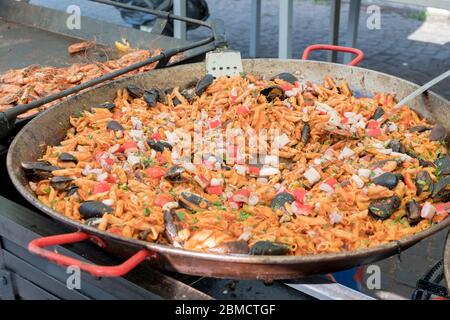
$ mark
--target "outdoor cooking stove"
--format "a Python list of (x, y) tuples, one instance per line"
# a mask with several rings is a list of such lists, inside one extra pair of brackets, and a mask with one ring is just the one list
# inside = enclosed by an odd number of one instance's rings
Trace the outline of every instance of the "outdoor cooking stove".
[[(38, 237), (67, 233), (69, 230), (38, 211), (19, 195), (8, 177), (5, 163), (8, 141), (4, 141), (0, 158), (0, 299), (193, 299), (371, 299), (365, 295), (320, 276), (303, 279), (297, 281), (265, 283), (261, 281), (236, 281), (192, 276), (158, 271), (144, 264), (139, 266), (122, 278), (97, 278), (83, 272), (81, 274), (81, 288), (77, 290), (69, 290), (65, 282), (72, 273), (63, 268), (29, 253), (27, 247), (29, 242)], [(125, 38), (136, 47), (146, 48), (150, 42), (153, 48), (170, 48), (185, 45), (189, 42), (160, 35), (165, 23), (164, 19), (158, 19), (155, 28), (149, 33), (106, 23), (85, 17), (82, 18), (83, 28), (79, 30), (69, 30), (64, 26), (68, 14), (15, 1), (3, 1), (0, 5), (0, 33), (4, 45), (0, 50), (1, 61), (0, 72), (33, 64), (52, 65), (56, 66), (69, 64), (79, 61), (80, 57), (69, 57), (66, 50), (68, 45), (84, 40), (95, 38), (98, 44), (110, 46), (118, 39)], [(118, 265), (121, 260), (107, 253), (92, 243), (83, 243), (56, 248), (57, 252), (85, 261), (103, 265)], [(190, 61), (215, 48), (216, 43), (202, 48), (193, 49), (185, 54), (183, 60)], [(95, 58), (102, 58), (102, 54), (94, 53)]]

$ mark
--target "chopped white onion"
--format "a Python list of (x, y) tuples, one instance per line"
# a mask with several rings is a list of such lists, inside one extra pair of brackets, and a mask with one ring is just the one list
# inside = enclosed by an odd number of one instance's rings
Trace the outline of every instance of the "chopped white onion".
[(334, 191), (333, 187), (326, 183), (322, 183), (321, 185), (320, 183), (319, 189), (327, 193), (334, 193)]
[(96, 178), (97, 181), (103, 181), (107, 179), (108, 178), (108, 174), (107, 172), (103, 172), (99, 174), (98, 174)]
[(106, 199), (101, 202), (106, 205), (111, 206), (114, 204), (114, 200), (112, 199)]
[(348, 158), (354, 155), (355, 154), (353, 150), (347, 147), (344, 147), (341, 152), (339, 156), (339, 158), (340, 160)]
[(341, 222), (342, 221), (342, 217), (339, 213), (335, 212), (332, 212), (329, 216), (331, 225), (332, 224), (336, 224)]
[(274, 167), (264, 167), (260, 169), (259, 176), (264, 177), (275, 175), (280, 173), (279, 169)]
[(129, 154), (127, 158), (127, 162), (128, 162), (130, 166), (132, 166), (136, 164), (140, 163), (140, 157), (135, 155), (136, 154)]
[(247, 167), (243, 165), (236, 164), (234, 167), (235, 171), (240, 175), (241, 175), (245, 176), (247, 169)]
[(372, 171), (369, 169), (364, 168), (360, 168), (359, 170), (358, 168), (358, 174), (359, 176), (364, 178), (369, 179)]
[(288, 136), (285, 133), (274, 138), (274, 142), (275, 144), (278, 148), (282, 148), (288, 144), (290, 140)]
[(431, 220), (434, 216), (436, 212), (436, 209), (431, 203), (427, 202), (423, 205), (421, 212), (421, 216), (422, 218)]
[(304, 176), (307, 179), (310, 184), (314, 184), (319, 181), (321, 177), (320, 174), (315, 168), (311, 167), (305, 171)]
[(357, 175), (352, 175), (352, 179), (355, 183), (357, 187), (358, 188), (360, 189), (364, 187), (364, 183), (362, 179)]
[(258, 205), (259, 199), (258, 195), (254, 194), (251, 194), (249, 198), (248, 199), (248, 204), (252, 206), (255, 206), (257, 203)]
[(213, 186), (219, 186), (223, 184), (224, 180), (219, 178), (212, 178), (210, 182), (210, 185)]

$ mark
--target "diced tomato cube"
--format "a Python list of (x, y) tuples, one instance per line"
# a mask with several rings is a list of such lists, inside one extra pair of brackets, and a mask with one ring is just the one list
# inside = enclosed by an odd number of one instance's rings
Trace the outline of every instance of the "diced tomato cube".
[(297, 202), (301, 203), (303, 204), (304, 202), (306, 193), (307, 193), (305, 189), (301, 188), (294, 188), (293, 192), (292, 192)]
[(156, 206), (158, 206), (162, 208), (166, 203), (174, 201), (174, 198), (169, 194), (158, 194), (155, 199), (154, 204)]
[(96, 194), (106, 192), (110, 190), (110, 186), (108, 182), (104, 181), (100, 181), (102, 182), (97, 182), (94, 186), (92, 193), (95, 195)]
[(146, 173), (149, 178), (157, 179), (163, 177), (167, 171), (166, 170), (166, 169), (159, 167), (151, 167), (147, 169), (146, 168)]
[(259, 175), (260, 171), (260, 168), (255, 166), (248, 166), (249, 172), (250, 174), (255, 175)]
[(378, 128), (376, 129), (368, 129), (367, 131), (367, 135), (371, 137), (375, 137), (380, 135), (382, 134), (382, 130)]
[(340, 121), (344, 124), (346, 124), (350, 121), (349, 120), (347, 117), (343, 117), (342, 121)]
[(217, 120), (214, 120), (209, 123), (209, 127), (212, 129), (219, 127), (221, 124), (220, 120), (216, 119)]
[(109, 183), (115, 183), (117, 182), (117, 178), (113, 175), (110, 174), (106, 180), (105, 181)]
[(162, 140), (161, 139), (161, 134), (160, 136), (159, 132), (154, 133), (151, 137), (151, 139), (158, 141)]
[(112, 227), (108, 229), (107, 228), (107, 232), (118, 235), (122, 235), (122, 227)]
[(235, 191), (232, 197), (232, 200), (236, 202), (247, 202), (250, 195), (250, 190), (246, 189), (240, 189), (236, 191)]
[(310, 205), (306, 205), (297, 201), (293, 203), (295, 204), (294, 205), (298, 214), (303, 215), (309, 215), (312, 213), (313, 209), (314, 208)]
[(206, 192), (209, 194), (216, 195), (221, 195), (223, 192), (223, 190), (221, 186), (211, 186), (206, 188)]
[(337, 183), (338, 185), (338, 181), (334, 178), (329, 178), (323, 182), (325, 183), (332, 187), (333, 189)]
[(380, 123), (378, 121), (374, 120), (370, 120), (367, 125), (367, 129), (379, 129), (380, 127)]
[(124, 142), (121, 147), (124, 151), (128, 149), (137, 149), (137, 143), (133, 141), (126, 141), (128, 142)]
[(450, 212), (450, 202), (446, 202), (448, 203), (439, 203), (435, 205), (437, 215), (438, 214), (442, 214), (448, 212)]

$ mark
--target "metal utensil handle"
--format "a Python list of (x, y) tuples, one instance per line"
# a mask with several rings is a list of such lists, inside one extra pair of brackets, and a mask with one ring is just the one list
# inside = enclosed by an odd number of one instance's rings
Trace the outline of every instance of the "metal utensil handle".
[(398, 102), (394, 108), (398, 108), (404, 105), (408, 102), (421, 94), (426, 91), (433, 86), (438, 83), (450, 76), (450, 70), (447, 70), (446, 72), (436, 77), (422, 86), (417, 89), (409, 95), (401, 100), (402, 101)]
[(356, 55), (356, 58), (352, 60), (352, 61), (347, 64), (350, 66), (356, 66), (364, 57), (364, 53), (360, 50), (355, 48), (349, 47), (332, 45), (324, 44), (313, 44), (315, 45), (308, 46), (304, 51), (302, 57), (303, 60), (307, 60), (310, 53), (310, 52), (318, 50), (338, 51), (341, 52), (352, 53)]
[(156, 254), (146, 249), (142, 249), (121, 264), (116, 266), (101, 266), (92, 264), (45, 249), (46, 247), (80, 242), (92, 238), (89, 234), (82, 232), (71, 233), (39, 238), (32, 240), (27, 247), (30, 252), (48, 260), (55, 262), (59, 265), (64, 266), (76, 266), (94, 276), (101, 277), (119, 277), (124, 275), (132, 270), (146, 259)]

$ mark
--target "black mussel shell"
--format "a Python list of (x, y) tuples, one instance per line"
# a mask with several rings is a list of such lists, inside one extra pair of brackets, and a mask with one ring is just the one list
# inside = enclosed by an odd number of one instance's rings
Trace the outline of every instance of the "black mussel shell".
[(178, 98), (179, 97), (174, 97), (172, 101), (173, 101), (173, 105), (176, 106), (177, 106), (182, 103)]
[(214, 77), (210, 74), (206, 74), (197, 84), (195, 89), (195, 93), (198, 97), (199, 96), (213, 83), (214, 79)]
[(278, 86), (270, 86), (261, 90), (260, 93), (266, 97), (267, 101), (271, 102), (277, 98), (281, 99), (279, 100), (284, 100), (286, 97), (282, 88)]
[(174, 221), (173, 212), (173, 210), (164, 210), (163, 215), (164, 213), (164, 217), (165, 233), (166, 237), (172, 245), (173, 243), (174, 245), (175, 240), (178, 236), (178, 229)]
[(145, 90), (145, 92), (143, 96), (144, 100), (147, 104), (150, 108), (151, 107), (155, 106), (159, 99), (159, 91), (155, 89), (151, 89), (149, 90)]
[(388, 218), (400, 207), (401, 201), (398, 196), (393, 196), (391, 197), (374, 200), (369, 204), (369, 213), (374, 219), (384, 220)]
[(417, 188), (416, 195), (418, 196), (424, 191), (430, 192), (431, 193), (433, 189), (433, 183), (432, 179), (430, 175), (427, 171), (420, 171), (417, 175), (415, 185), (416, 183), (416, 190)]
[(282, 193), (278, 193), (272, 200), (270, 205), (273, 210), (275, 210), (279, 208), (284, 207), (285, 203), (291, 203), (295, 201), (295, 197), (291, 194), (287, 192), (280, 192)]
[(406, 153), (406, 148), (400, 141), (393, 139), (394, 140), (389, 140), (391, 141), (387, 144), (387, 148), (391, 149), (394, 152), (402, 153)]
[(427, 131), (427, 130), (431, 130), (431, 128), (423, 125), (419, 125), (414, 127), (413, 127), (408, 130), (409, 132), (414, 133), (412, 132), (417, 132), (421, 133)]
[(124, 131), (124, 127), (118, 122), (114, 120), (112, 120), (107, 123), (107, 128), (108, 130), (119, 131)]
[(385, 112), (384, 111), (382, 107), (380, 105), (375, 111), (372, 117), (373, 120), (377, 120), (383, 116)]
[(153, 139), (149, 139), (148, 138), (147, 143), (151, 149), (152, 149), (159, 152), (163, 152), (165, 148), (169, 149), (171, 151), (173, 147), (172, 146), (172, 145), (167, 142), (163, 141), (157, 141)]
[(439, 175), (449, 175), (450, 173), (450, 156), (448, 155), (446, 155), (439, 158), (434, 161), (434, 165), (439, 173)]
[(395, 174), (388, 172), (386, 172), (377, 177), (372, 180), (376, 185), (380, 185), (386, 187), (390, 189), (394, 189), (397, 186), (398, 182), (398, 178)]
[(68, 177), (60, 176), (55, 176), (50, 179), (50, 185), (55, 189), (59, 191), (64, 191), (68, 190), (71, 184), (74, 179)]
[(144, 94), (145, 90), (135, 85), (128, 85), (127, 88), (127, 90), (129, 94), (132, 98), (141, 98)]
[(210, 205), (209, 201), (198, 195), (188, 191), (181, 192), (181, 197), (179, 198), (179, 202), (180, 206), (189, 210), (194, 211), (205, 209), (206, 209), (211, 206)]
[(45, 179), (52, 177), (52, 171), (58, 170), (62, 168), (55, 166), (54, 166), (49, 163), (50, 162), (44, 161), (40, 161), (36, 162), (23, 162), (21, 165), (28, 179), (32, 181), (40, 180)]
[(406, 211), (408, 222), (412, 225), (414, 225), (418, 223), (421, 219), (421, 208), (419, 204), (414, 200), (410, 200), (406, 205)]
[(282, 243), (270, 241), (257, 241), (251, 248), (249, 254), (252, 255), (285, 255), (289, 253), (291, 249), (289, 245)]
[(208, 251), (213, 253), (224, 254), (248, 254), (249, 252), (249, 247), (246, 241), (240, 240), (238, 241), (232, 241), (221, 244), (215, 247), (210, 248)]
[(67, 191), (67, 195), (70, 196), (74, 195), (77, 191), (78, 191), (79, 187), (75, 185), (71, 185), (66, 191)]
[(168, 170), (164, 176), (164, 178), (172, 182), (182, 182), (184, 179), (181, 178), (181, 174), (186, 171), (185, 170), (183, 167), (176, 165), (174, 165)]
[(97, 103), (96, 108), (104, 108), (110, 110), (110, 111), (114, 109), (115, 107), (115, 103), (105, 102), (106, 103), (98, 104)]
[(431, 131), (429, 138), (430, 141), (445, 141), (447, 136), (447, 131), (445, 127), (441, 125), (436, 125)]
[(189, 88), (191, 89), (183, 89), (180, 93), (186, 98), (189, 103), (192, 103), (194, 100), (196, 96), (195, 95), (195, 89), (193, 88)]
[(276, 75), (269, 80), (271, 80), (280, 79), (290, 83), (294, 85), (294, 84), (300, 80), (290, 73), (286, 72), (283, 72), (277, 75)]
[(432, 197), (435, 197), (442, 193), (446, 191), (447, 187), (450, 183), (450, 176), (446, 176), (442, 178), (433, 185)]
[(102, 217), (104, 214), (113, 212), (113, 208), (99, 201), (87, 201), (83, 203), (82, 203), (79, 208), (79, 212), (81, 216), (83, 219), (98, 218)]
[(310, 125), (306, 122), (305, 122), (303, 127), (301, 131), (301, 141), (303, 144), (307, 144), (310, 138), (311, 128), (310, 130)]
[(65, 162), (71, 162), (78, 163), (78, 159), (73, 155), (69, 153), (63, 152), (65, 153), (61, 153), (58, 157), (58, 161)]

